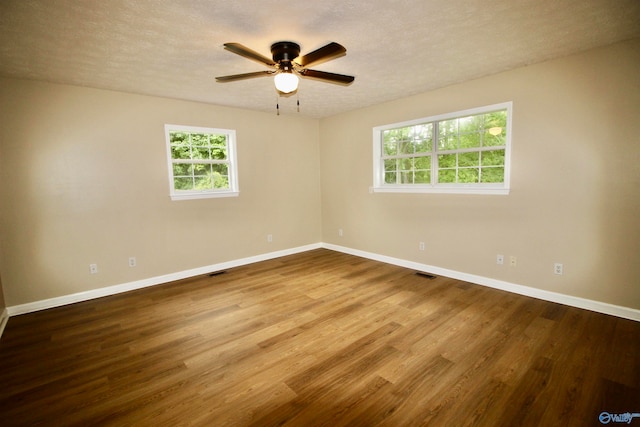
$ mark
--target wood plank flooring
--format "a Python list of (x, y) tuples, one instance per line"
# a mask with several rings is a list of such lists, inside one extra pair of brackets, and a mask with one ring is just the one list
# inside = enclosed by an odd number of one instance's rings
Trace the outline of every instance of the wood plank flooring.
[[(277, 426), (598, 426), (600, 413), (640, 413), (640, 323), (551, 303), (441, 277), (429, 279), (407, 269), (322, 249), (236, 268), (216, 276), (203, 276), (9, 319), (0, 344), (0, 424), (34, 426)], [(640, 425), (640, 417), (630, 423)]]

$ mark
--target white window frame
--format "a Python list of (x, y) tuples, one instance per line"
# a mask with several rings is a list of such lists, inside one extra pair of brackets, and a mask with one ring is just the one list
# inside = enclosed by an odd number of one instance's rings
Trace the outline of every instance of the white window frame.
[[(235, 197), (239, 196), (238, 173), (236, 147), (236, 130), (201, 127), (179, 125), (165, 124), (165, 132), (167, 156), (170, 196), (172, 200), (184, 200), (208, 198)], [(228, 169), (229, 188), (223, 189), (197, 190), (176, 190), (174, 186), (173, 164), (176, 162), (172, 157), (171, 151), (170, 134), (171, 131), (175, 131), (197, 133), (209, 133), (222, 134), (226, 135), (227, 141), (227, 159), (223, 161), (221, 160), (203, 160), (191, 161), (194, 163), (205, 163), (218, 164), (223, 163), (227, 165)], [(183, 159), (178, 162), (184, 162)]]
[[(508, 195), (510, 190), (511, 149), (512, 101), (459, 111), (425, 118), (379, 126), (373, 128), (373, 192), (415, 193), (479, 194), (498, 195)], [(439, 121), (492, 112), (506, 109), (507, 118), (505, 148), (504, 182), (500, 183), (437, 183), (437, 163), (438, 149), (437, 138), (438, 134), (436, 124)], [(434, 123), (431, 157), (432, 184), (387, 184), (384, 179), (383, 136), (385, 130), (412, 126), (426, 123)]]

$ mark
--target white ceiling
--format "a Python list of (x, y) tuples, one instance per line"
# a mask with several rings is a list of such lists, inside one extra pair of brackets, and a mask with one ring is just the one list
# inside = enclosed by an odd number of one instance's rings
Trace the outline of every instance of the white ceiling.
[[(299, 84), (300, 115), (319, 118), (427, 91), (460, 82), (640, 36), (640, 0), (319, 0), (311, 1), (255, 0), (0, 0), (0, 76), (33, 79), (203, 102), (275, 113), (276, 93), (270, 77), (227, 83), (216, 83), (215, 76), (266, 70), (259, 64), (224, 50), (223, 42), (237, 42), (270, 57), (269, 45), (277, 41), (287, 40), (300, 43), (303, 55), (334, 40), (347, 48), (347, 56), (312, 67), (319, 70), (357, 76), (355, 82), (347, 87), (305, 79)], [(294, 97), (279, 99), (282, 114), (296, 114)]]

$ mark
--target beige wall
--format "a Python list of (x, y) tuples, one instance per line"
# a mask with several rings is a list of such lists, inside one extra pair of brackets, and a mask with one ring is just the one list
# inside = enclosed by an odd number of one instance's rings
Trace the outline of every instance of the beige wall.
[[(356, 249), (569, 295), (640, 309), (640, 94), (640, 39), (561, 59), (518, 69), (323, 120), (320, 127), (321, 147), (323, 241)], [(372, 127), (513, 100), (512, 167), (511, 194), (506, 196), (415, 194), (369, 194), (372, 183)], [(498, 253), (517, 256), (517, 267), (495, 265)], [(553, 275), (553, 262), (564, 263), (565, 275)], [(425, 252), (418, 251), (418, 241), (426, 242)], [(338, 228), (344, 229), (344, 237), (338, 237)]]
[(1, 275), (0, 276), (0, 313), (2, 313), (6, 307), (6, 305), (4, 297), (4, 291), (3, 289)]
[[(84, 88), (0, 78), (0, 264), (7, 305), (12, 306), (134, 281), (321, 241), (319, 170), (319, 124), (317, 120), (246, 111), (195, 103)], [(240, 197), (235, 198), (171, 201), (169, 197), (164, 123), (236, 129), (239, 170)], [(127, 263), (130, 256), (136, 256), (138, 266), (130, 269)], [(89, 274), (89, 263), (98, 263), (98, 274)], [(266, 234), (273, 234), (273, 243), (267, 243)]]
[[(401, 100), (320, 120), (253, 112), (208, 105), (83, 88), (0, 78), (0, 263), (6, 303), (9, 307), (322, 241), (357, 249), (560, 293), (640, 309), (640, 195), (640, 131), (640, 41), (636, 40), (554, 61), (522, 68)], [(372, 127), (385, 124), (505, 101), (513, 101), (513, 149), (512, 190), (509, 196), (369, 194), (372, 177)], [(241, 197), (173, 202), (169, 199), (163, 124), (167, 123), (237, 129)], [(517, 267), (495, 265), (497, 253), (518, 257)], [(565, 274), (557, 277), (552, 271), (553, 262), (564, 262)], [(138, 267), (127, 267), (128, 256), (137, 256)], [(89, 263), (98, 263), (99, 274), (89, 275)], [(425, 252), (418, 251), (419, 240), (427, 243)], [(274, 234), (274, 243), (265, 242), (268, 233)]]

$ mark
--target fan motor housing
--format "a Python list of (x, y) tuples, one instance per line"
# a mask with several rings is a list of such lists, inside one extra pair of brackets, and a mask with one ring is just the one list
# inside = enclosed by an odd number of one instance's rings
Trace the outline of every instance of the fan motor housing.
[(293, 42), (285, 41), (274, 43), (271, 47), (271, 51), (273, 59), (276, 63), (285, 62), (290, 62), (299, 56), (300, 52), (300, 46)]

